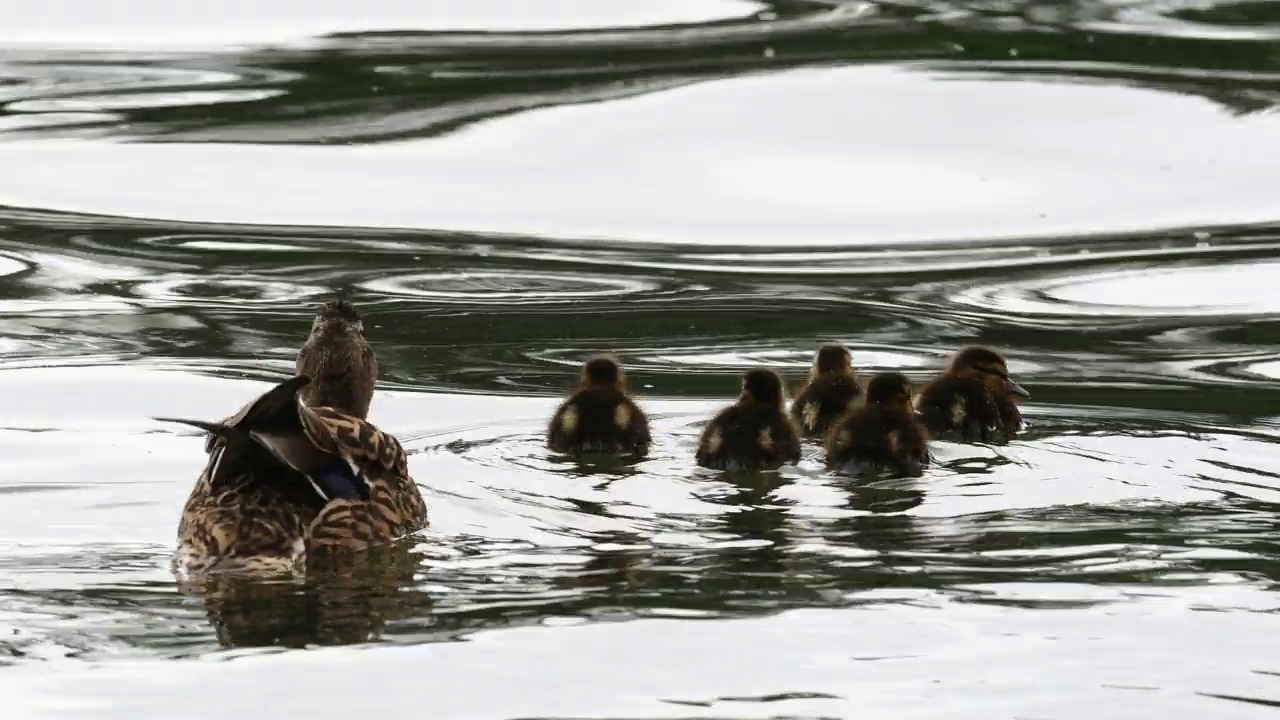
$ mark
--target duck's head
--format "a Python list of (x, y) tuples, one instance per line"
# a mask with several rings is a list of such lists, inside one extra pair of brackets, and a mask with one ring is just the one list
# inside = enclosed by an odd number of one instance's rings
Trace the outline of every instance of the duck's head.
[(332, 300), (324, 303), (318, 307), (312, 326), (310, 335), (300, 350), (296, 362), (296, 373), (316, 379), (300, 393), (307, 405), (332, 407), (362, 419), (366, 418), (378, 375), (378, 362), (363, 334), (363, 323), (353, 304), (345, 300)]
[(583, 366), (580, 383), (582, 389), (612, 388), (621, 391), (625, 389), (625, 373), (619, 362), (613, 357), (606, 355), (601, 355), (589, 359)]
[(816, 353), (812, 370), (812, 377), (817, 377), (821, 375), (853, 375), (851, 351), (841, 344), (832, 343), (823, 345)]
[(905, 376), (896, 372), (878, 373), (868, 384), (866, 392), (866, 404), (875, 405), (903, 410), (909, 413), (913, 412), (911, 389), (911, 384)]
[(771, 370), (763, 368), (755, 368), (743, 374), (741, 400), (747, 402), (752, 402), (770, 406), (783, 407), (785, 400), (785, 396), (781, 379), (777, 373)]
[(346, 300), (333, 300), (326, 302), (319, 306), (311, 330), (311, 337), (342, 335), (363, 335), (363, 321), (352, 303)]
[(948, 373), (978, 379), (990, 388), (993, 394), (1002, 395), (1012, 395), (1026, 398), (1030, 398), (1030, 393), (1010, 377), (1006, 361), (998, 352), (984, 347), (971, 346), (963, 349), (953, 358)]

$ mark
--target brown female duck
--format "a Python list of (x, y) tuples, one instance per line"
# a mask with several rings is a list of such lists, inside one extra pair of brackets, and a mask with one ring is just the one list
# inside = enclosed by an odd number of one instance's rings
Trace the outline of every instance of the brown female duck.
[(825, 435), (831, 424), (849, 410), (861, 394), (851, 363), (851, 354), (845, 346), (838, 344), (825, 344), (817, 351), (809, 381), (797, 394), (792, 402), (790, 414), (806, 437), (821, 437)]
[(570, 454), (583, 453), (624, 453), (639, 457), (647, 453), (651, 440), (647, 417), (626, 391), (625, 374), (619, 363), (609, 355), (590, 358), (583, 366), (578, 390), (562, 403), (551, 419), (547, 433), (547, 444), (552, 451)]
[(166, 418), (156, 419), (187, 424), (206, 430), (216, 438), (207, 463), (183, 510), (179, 525), (175, 569), (191, 574), (211, 571), (267, 573), (299, 570), (310, 553), (320, 549), (365, 547), (385, 542), (426, 526), (428, 509), (408, 472), (406, 456), (398, 440), (365, 421), (332, 408), (307, 406), (297, 395), (312, 381), (303, 375), (282, 382), (242, 408), (241, 412), (221, 422)]
[(831, 428), (825, 440), (828, 468), (838, 468), (853, 464), (860, 471), (864, 469), (888, 469), (910, 476), (919, 476), (929, 461), (928, 434), (917, 418), (912, 404), (911, 387), (907, 379), (899, 372), (877, 374), (868, 385), (865, 404), (841, 417)]
[(722, 410), (709, 421), (701, 435), (696, 453), (696, 463), (701, 466), (716, 469), (775, 469), (786, 463), (797, 464), (802, 452), (797, 428), (785, 412), (785, 395), (781, 379), (774, 371), (762, 368), (749, 370), (743, 377), (741, 395), (735, 403)]
[(999, 353), (989, 348), (976, 346), (963, 348), (953, 359), (944, 374), (931, 382), (923, 389), (916, 406), (926, 427), (934, 436), (954, 429), (959, 430), (963, 440), (989, 442), (994, 431), (1000, 431), (1006, 440), (1012, 439), (1021, 428), (1021, 414), (1015, 401), (1016, 397), (1029, 398), (1030, 394), (1010, 377), (1006, 361)]

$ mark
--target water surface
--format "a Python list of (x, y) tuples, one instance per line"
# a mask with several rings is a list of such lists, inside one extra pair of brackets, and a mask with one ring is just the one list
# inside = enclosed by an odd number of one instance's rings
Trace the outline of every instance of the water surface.
[[(1264, 717), (1280, 700), (1276, 654), (1280, 471), (1280, 305), (1272, 289), (1280, 258), (1280, 118), (1280, 11), (1274, 3), (986, 3), (672, 2), (398, 3), (385, 0), (357, 14), (338, 4), (200, 4), (190, 16), (141, 0), (103, 17), (49, 3), (9, 3), (0, 10), (0, 466), (0, 682), (11, 718), (282, 716), (502, 718), (1136, 718)], [(201, 438), (150, 416), (222, 417), (289, 373), (315, 304), (338, 294), (358, 303), (384, 371), (370, 419), (401, 438), (432, 512), (431, 529), (388, 551), (378, 573), (335, 574), (307, 584), (179, 586), (168, 569), (178, 511), (202, 465)], [(799, 383), (819, 342), (847, 342), (861, 370), (896, 369), (923, 381), (964, 343), (996, 345), (1029, 391), (1028, 431), (1007, 446), (935, 443), (941, 463), (918, 481), (831, 475), (811, 446), (800, 466), (749, 478), (697, 470), (690, 461), (702, 420), (736, 394), (739, 373), (764, 363)], [(618, 352), (658, 432), (652, 456), (631, 467), (577, 466), (543, 448), (544, 423), (587, 354)]]

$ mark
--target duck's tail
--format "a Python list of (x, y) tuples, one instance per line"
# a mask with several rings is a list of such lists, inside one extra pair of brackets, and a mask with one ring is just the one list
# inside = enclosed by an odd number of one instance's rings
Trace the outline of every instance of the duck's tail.
[[(244, 447), (246, 443), (254, 443), (270, 452), (280, 463), (305, 477), (324, 500), (340, 499), (368, 499), (368, 485), (358, 467), (346, 458), (317, 446), (303, 427), (301, 413), (305, 412), (296, 394), (311, 381), (308, 376), (298, 375), (277, 385), (244, 408), (240, 413), (222, 422), (214, 422), (177, 418), (154, 418), (159, 421), (183, 424), (199, 428), (225, 440), (228, 448)], [(210, 462), (210, 477), (217, 475), (222, 453), (214, 450)]]
[(242, 438), (252, 431), (277, 431), (298, 425), (296, 398), (298, 391), (312, 381), (307, 376), (299, 375), (278, 384), (234, 416), (218, 423), (186, 418), (154, 417), (153, 420), (189, 425), (226, 439)]

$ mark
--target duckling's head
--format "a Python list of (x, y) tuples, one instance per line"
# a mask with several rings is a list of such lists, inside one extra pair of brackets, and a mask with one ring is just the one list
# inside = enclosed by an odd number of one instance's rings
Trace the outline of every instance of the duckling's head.
[(879, 373), (868, 384), (866, 392), (866, 404), (901, 409), (909, 413), (913, 411), (910, 381), (900, 373), (895, 372)]
[(612, 388), (620, 391), (625, 388), (625, 374), (622, 367), (615, 358), (605, 355), (600, 355), (590, 359), (584, 364), (581, 375), (581, 389)]
[(831, 374), (842, 375), (853, 375), (851, 352), (841, 344), (832, 343), (823, 345), (816, 354), (812, 371), (812, 377)]
[(1006, 360), (997, 352), (986, 347), (971, 346), (963, 349), (953, 358), (949, 370), (952, 374), (978, 379), (990, 388), (993, 394), (1004, 395), (1013, 395), (1029, 398), (1030, 394), (1019, 384), (1010, 378)]
[(763, 368), (756, 368), (745, 373), (742, 380), (742, 389), (741, 400), (772, 406), (783, 407), (785, 398), (782, 381), (778, 374), (771, 370)]
[(319, 306), (311, 330), (311, 336), (330, 336), (338, 334), (363, 334), (363, 321), (352, 303), (346, 300), (333, 300), (326, 302)]

